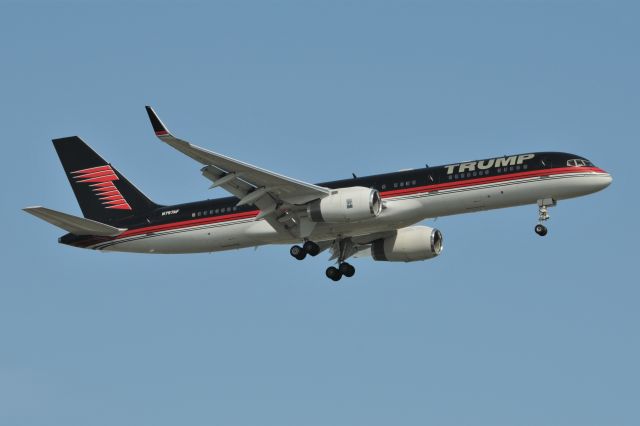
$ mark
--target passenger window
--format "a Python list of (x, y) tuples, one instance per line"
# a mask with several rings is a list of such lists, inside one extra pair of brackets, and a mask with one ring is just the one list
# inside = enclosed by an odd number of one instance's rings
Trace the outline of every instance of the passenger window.
[(196, 217), (196, 213), (194, 211), (192, 214), (192, 217)]

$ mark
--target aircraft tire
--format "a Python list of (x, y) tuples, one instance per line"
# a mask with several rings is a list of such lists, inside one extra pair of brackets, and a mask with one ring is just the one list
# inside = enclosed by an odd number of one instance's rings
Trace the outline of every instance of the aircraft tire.
[(355, 266), (354, 268), (351, 264), (344, 262), (342, 263), (341, 263), (339, 267), (339, 271), (345, 276), (349, 278), (353, 276), (355, 273)]
[(311, 241), (307, 241), (303, 244), (303, 248), (306, 253), (312, 256), (317, 256), (320, 252), (320, 247), (315, 242)]
[(291, 256), (292, 256), (298, 260), (303, 260), (306, 256), (306, 251), (301, 247), (297, 245), (295, 245), (291, 247), (290, 252)]
[(339, 281), (342, 278), (342, 274), (339, 269), (332, 266), (331, 266), (326, 269), (326, 275), (327, 277), (335, 282)]
[(535, 226), (535, 231), (539, 236), (543, 236), (547, 235), (548, 231), (548, 230), (544, 225), (540, 224), (539, 224)]

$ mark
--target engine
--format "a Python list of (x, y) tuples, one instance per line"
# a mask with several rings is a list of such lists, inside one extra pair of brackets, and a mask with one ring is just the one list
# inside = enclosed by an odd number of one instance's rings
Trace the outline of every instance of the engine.
[(314, 222), (342, 223), (347, 222), (355, 222), (370, 219), (378, 216), (382, 209), (382, 201), (378, 190), (362, 187), (349, 187), (332, 190), (330, 195), (324, 198), (309, 203), (307, 210), (308, 216)]
[(443, 248), (443, 237), (441, 232), (437, 229), (424, 226), (416, 226), (397, 230), (395, 235), (382, 239), (376, 240), (372, 243), (371, 250), (371, 255), (374, 260), (379, 261), (404, 262), (409, 262), (429, 259), (438, 256), (441, 252)]

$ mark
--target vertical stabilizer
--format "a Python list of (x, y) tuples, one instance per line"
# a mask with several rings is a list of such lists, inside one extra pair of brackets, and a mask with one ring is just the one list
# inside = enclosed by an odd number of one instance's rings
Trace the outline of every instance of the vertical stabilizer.
[(78, 136), (54, 139), (53, 143), (76, 197), (85, 218), (105, 223), (116, 223), (121, 220), (150, 211), (158, 207), (113, 167), (100, 156)]

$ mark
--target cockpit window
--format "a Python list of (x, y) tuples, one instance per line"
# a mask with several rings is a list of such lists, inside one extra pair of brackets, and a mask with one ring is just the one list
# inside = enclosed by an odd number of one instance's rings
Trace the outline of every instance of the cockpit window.
[(584, 159), (583, 159), (572, 159), (567, 161), (567, 166), (572, 167), (590, 167), (594, 165), (589, 161)]

